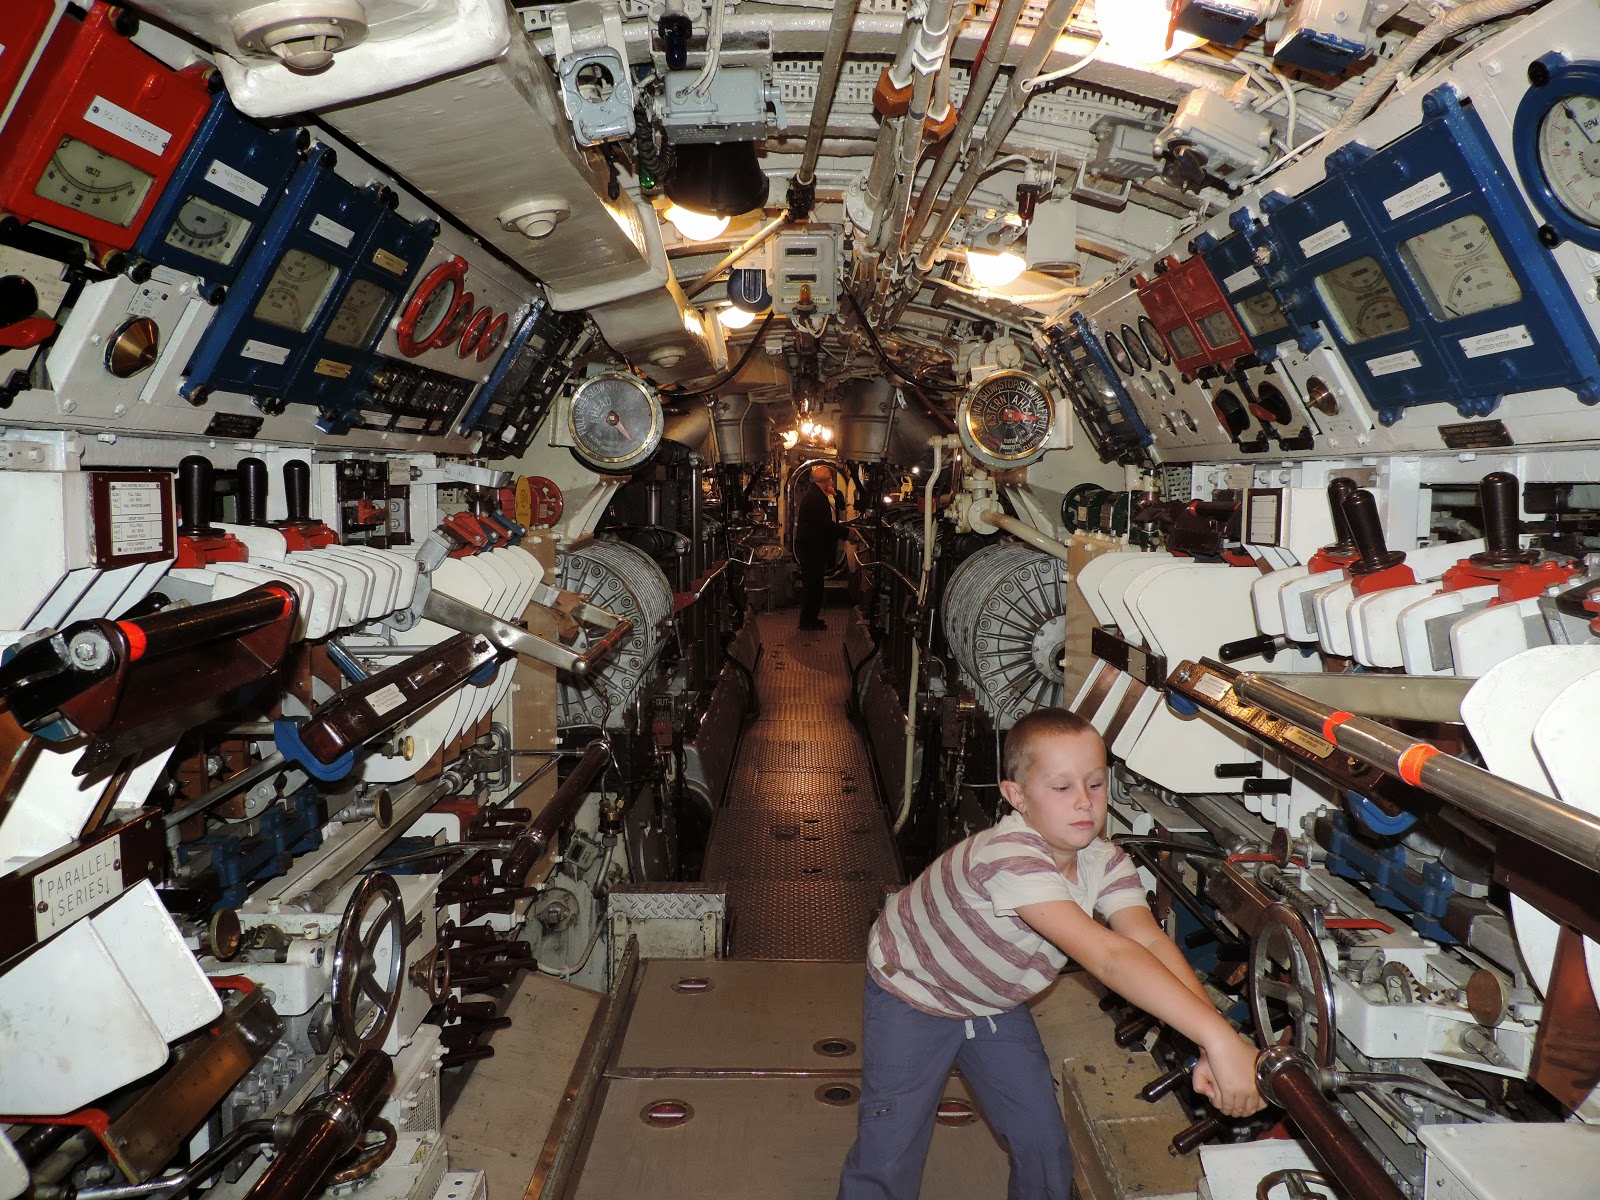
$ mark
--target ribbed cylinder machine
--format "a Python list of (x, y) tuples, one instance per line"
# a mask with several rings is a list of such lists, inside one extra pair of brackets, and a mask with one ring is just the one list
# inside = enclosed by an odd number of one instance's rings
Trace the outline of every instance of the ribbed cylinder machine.
[(767, 455), (770, 436), (771, 418), (765, 406), (753, 404), (747, 395), (731, 394), (717, 397), (712, 409), (712, 417), (718, 461), (727, 464), (751, 464), (763, 461)]
[(946, 639), (977, 697), (999, 731), (1010, 727), (1018, 718), (1041, 706), (1060, 706), (1064, 698), (1062, 661), (1066, 634), (1066, 590), (1063, 564), (1019, 542), (1004, 542), (980, 549), (954, 571), (944, 596), (943, 625)]
[(633, 635), (596, 674), (578, 686), (562, 675), (558, 695), (558, 725), (564, 728), (577, 725), (618, 726), (661, 648), (663, 627), (673, 608), (672, 588), (658, 564), (645, 552), (627, 544), (608, 540), (595, 540), (562, 554), (559, 564), (559, 587), (589, 596), (594, 604), (633, 622)]

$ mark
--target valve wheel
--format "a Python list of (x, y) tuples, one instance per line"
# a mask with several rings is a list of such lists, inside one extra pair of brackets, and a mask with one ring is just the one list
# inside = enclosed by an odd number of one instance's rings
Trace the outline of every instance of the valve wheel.
[(425, 993), (432, 1005), (443, 1004), (450, 991), (451, 969), (451, 958), (447, 949), (441, 944), (436, 944), (429, 953), (412, 964), (408, 973), (409, 980)]
[(1260, 1044), (1266, 1048), (1277, 1043), (1282, 1016), (1287, 1014), (1292, 1030), (1292, 1044), (1311, 1058), (1316, 1067), (1332, 1068), (1336, 1043), (1335, 1005), (1332, 984), (1320, 946), (1302, 916), (1286, 904), (1278, 903), (1267, 909), (1251, 943), (1249, 986), (1250, 1005)]
[(333, 955), (330, 1001), (336, 1038), (350, 1057), (381, 1046), (396, 1016), (404, 978), (405, 939), (403, 902), (397, 885), (390, 875), (380, 872), (365, 876), (355, 890), (341, 920)]

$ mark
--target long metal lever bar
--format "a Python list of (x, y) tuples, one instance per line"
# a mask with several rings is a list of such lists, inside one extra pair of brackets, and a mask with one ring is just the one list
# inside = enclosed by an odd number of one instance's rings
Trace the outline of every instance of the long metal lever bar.
[(473, 606), (435, 591), (429, 592), (420, 614), (423, 618), (456, 630), (481, 636), (503, 650), (529, 657), (581, 678), (591, 674), (598, 664), (611, 656), (633, 633), (633, 623), (589, 602), (581, 596), (551, 588), (561, 598), (559, 603), (548, 603), (537, 595), (534, 600), (590, 628), (606, 630), (581, 653), (567, 646), (542, 638)]
[(1233, 683), (1235, 694), (1242, 700), (1311, 731), (1324, 731), (1341, 751), (1444, 800), (1498, 828), (1502, 828), (1593, 871), (1600, 871), (1600, 819), (1525, 787), (1506, 780), (1369, 719), (1345, 714), (1258, 674), (1243, 673)]

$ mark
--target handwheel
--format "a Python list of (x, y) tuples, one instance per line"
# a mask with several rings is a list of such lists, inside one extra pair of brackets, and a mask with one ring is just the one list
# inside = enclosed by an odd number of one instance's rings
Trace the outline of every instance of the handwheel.
[[(343, 915), (334, 949), (330, 998), (335, 1034), (350, 1057), (381, 1046), (397, 1013), (404, 976), (404, 915), (401, 895), (393, 877), (382, 872), (365, 876), (355, 890)], [(362, 1009), (363, 1002), (370, 1002), (371, 1008)]]
[(1249, 989), (1250, 1004), (1259, 1042), (1266, 1047), (1278, 1042), (1273, 1019), (1286, 1011), (1293, 1028), (1292, 1044), (1310, 1057), (1317, 1067), (1332, 1068), (1336, 1043), (1335, 1007), (1332, 986), (1321, 949), (1303, 918), (1286, 904), (1278, 903), (1265, 910), (1262, 923), (1251, 942)]

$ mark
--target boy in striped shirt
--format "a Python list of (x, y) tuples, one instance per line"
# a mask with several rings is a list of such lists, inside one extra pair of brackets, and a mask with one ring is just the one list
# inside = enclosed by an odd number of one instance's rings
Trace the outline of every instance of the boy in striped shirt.
[(1154, 919), (1131, 860), (1102, 836), (1106, 812), (1106, 751), (1094, 727), (1074, 713), (1052, 707), (1026, 715), (1007, 734), (1001, 793), (1015, 811), (949, 850), (886, 905), (869, 936), (858, 1138), (842, 1171), (838, 1200), (912, 1200), (918, 1193), (938, 1100), (952, 1065), (957, 1066), (987, 1119), (1010, 1150), (1009, 1200), (1066, 1200), (1071, 1191), (1072, 1156), (1046, 1055), (1026, 1002), (1051, 984), (1069, 957), (1121, 996), (1186, 1035), (1202, 1050), (1192, 1075), (1196, 1088), (1227, 1116), (1246, 1116), (1264, 1106), (1255, 1084), (1256, 1050), (1219, 1014), (1185, 959)]

